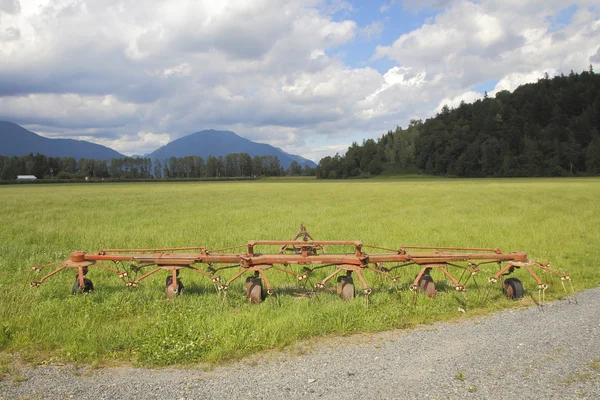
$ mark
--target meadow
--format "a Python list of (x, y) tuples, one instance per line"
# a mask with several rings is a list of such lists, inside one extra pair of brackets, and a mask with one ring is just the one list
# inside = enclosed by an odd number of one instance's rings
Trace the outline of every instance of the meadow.
[[(412, 245), (497, 247), (504, 251), (525, 250), (533, 260), (550, 261), (553, 268), (571, 274), (576, 291), (595, 286), (600, 282), (598, 263), (600, 256), (600, 179), (384, 179), (353, 181), (280, 180), (248, 182), (216, 182), (43, 185), (0, 186), (0, 355), (6, 359), (16, 358), (32, 363), (69, 362), (102, 365), (114, 362), (148, 366), (192, 364), (200, 362), (217, 363), (324, 337), (411, 327), (422, 323), (473, 316), (508, 307), (532, 305), (537, 298), (537, 285), (523, 270), (514, 274), (523, 281), (527, 295), (516, 302), (503, 297), (499, 284), (490, 285), (486, 278), (495, 272), (495, 265), (483, 271), (463, 295), (444, 285), (444, 278), (435, 270), (432, 275), (441, 288), (434, 300), (420, 294), (415, 297), (407, 288), (418, 270), (413, 267), (404, 269), (398, 287), (370, 273), (365, 274), (374, 290), (367, 308), (363, 295), (342, 303), (332, 285), (315, 296), (298, 296), (312, 289), (275, 270), (268, 273), (278, 291), (260, 305), (250, 305), (243, 291), (243, 280), (234, 281), (226, 297), (217, 295), (212, 283), (206, 278), (186, 270), (180, 275), (186, 287), (184, 294), (168, 302), (164, 296), (165, 273), (158, 273), (130, 290), (114, 274), (92, 267), (89, 274), (96, 288), (91, 294), (71, 295), (74, 271), (63, 271), (34, 289), (28, 283), (37, 278), (31, 266), (66, 259), (72, 250), (95, 252), (102, 248), (176, 247), (202, 245), (210, 249), (244, 244), (249, 239), (289, 239), (297, 232), (302, 221), (316, 239), (353, 240), (389, 248)], [(542, 273), (550, 285), (546, 299), (558, 299), (565, 296), (559, 280)], [(327, 274), (324, 270), (310, 277), (308, 286)], [(226, 278), (235, 272), (231, 270), (222, 274)]]

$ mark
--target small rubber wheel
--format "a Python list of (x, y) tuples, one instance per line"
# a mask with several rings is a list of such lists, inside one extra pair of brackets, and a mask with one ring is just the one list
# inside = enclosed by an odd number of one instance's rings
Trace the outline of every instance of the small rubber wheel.
[(82, 290), (80, 287), (79, 280), (78, 276), (76, 276), (75, 281), (72, 287), (72, 293), (73, 295), (81, 293), (88, 293), (94, 290), (93, 284), (91, 280), (87, 278), (84, 278), (84, 285)]
[(519, 279), (515, 278), (507, 278), (504, 282), (503, 292), (507, 298), (514, 300), (518, 300), (524, 296), (524, 291), (522, 283)]
[(435, 284), (431, 276), (429, 275), (424, 275), (420, 278), (419, 283), (419, 289), (420, 291), (425, 293), (429, 298), (434, 298), (436, 295), (436, 289)]
[(262, 280), (260, 278), (252, 277), (247, 277), (245, 285), (245, 291), (249, 298), (250, 303), (255, 304), (260, 304), (262, 300), (264, 300), (266, 293), (263, 292), (262, 284)]
[(177, 278), (176, 285), (177, 286), (172, 286), (172, 276), (167, 276), (166, 281), (165, 289), (165, 293), (167, 298), (170, 299), (182, 293), (184, 289), (184, 286), (181, 280), (182, 279)]
[(342, 282), (345, 278), (345, 276), (338, 276), (337, 279), (337, 283), (336, 290), (337, 294), (341, 296), (342, 292)]
[(347, 301), (352, 300), (355, 296), (355, 288), (353, 282), (353, 278), (349, 276), (341, 276), (337, 278), (338, 283), (337, 287), (337, 291), (341, 296), (342, 300)]

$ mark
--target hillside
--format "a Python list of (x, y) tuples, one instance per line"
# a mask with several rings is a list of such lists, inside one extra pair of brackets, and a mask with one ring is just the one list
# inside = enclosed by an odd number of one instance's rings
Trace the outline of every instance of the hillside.
[(175, 140), (151, 153), (148, 157), (154, 160), (164, 160), (174, 157), (199, 156), (206, 158), (210, 155), (217, 157), (233, 153), (245, 153), (252, 157), (257, 156), (277, 156), (282, 167), (288, 168), (293, 161), (297, 161), (301, 166), (308, 165), (313, 168), (317, 166), (315, 163), (300, 156), (289, 154), (277, 148), (267, 144), (253, 142), (238, 135), (230, 131), (219, 131), (210, 129), (197, 132)]
[(600, 76), (591, 70), (552, 78), (546, 76), (533, 83), (521, 86), (512, 93), (505, 91), (498, 92), (493, 98), (487, 96), (471, 104), (462, 103), (454, 110), (445, 105), (440, 113), (424, 122), (414, 119), (406, 129), (398, 127), (377, 140), (367, 139), (360, 145), (354, 143), (345, 154), (322, 158), (317, 169), (317, 178), (341, 178), (378, 175), (389, 170), (452, 176), (479, 177), (600, 175)]
[(41, 136), (18, 125), (7, 121), (0, 121), (0, 156), (22, 156), (39, 153), (49, 157), (73, 157), (77, 159), (84, 158), (102, 160), (109, 160), (113, 158), (123, 158), (124, 156), (116, 151), (107, 147), (85, 141), (70, 139), (52, 139)]

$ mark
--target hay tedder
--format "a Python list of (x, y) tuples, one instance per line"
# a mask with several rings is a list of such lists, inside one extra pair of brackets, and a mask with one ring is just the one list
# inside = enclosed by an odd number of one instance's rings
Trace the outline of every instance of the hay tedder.
[[(135, 287), (143, 280), (160, 271), (168, 272), (165, 285), (166, 297), (170, 299), (181, 293), (184, 287), (179, 275), (181, 270), (189, 270), (211, 279), (218, 291), (225, 294), (231, 283), (246, 273), (245, 291), (251, 303), (259, 303), (274, 292), (266, 271), (276, 270), (294, 277), (299, 281), (306, 281), (311, 273), (320, 269), (329, 268), (333, 272), (314, 284), (315, 289), (323, 289), (330, 280), (337, 276), (337, 292), (345, 301), (355, 297), (354, 277), (358, 278), (363, 294), (368, 296), (372, 291), (363, 274), (367, 270), (396, 284), (401, 277), (401, 271), (410, 266), (417, 266), (418, 272), (409, 285), (410, 291), (421, 292), (432, 298), (436, 295), (436, 286), (430, 272), (437, 269), (457, 291), (464, 291), (467, 281), (479, 272), (482, 265), (497, 264), (498, 270), (488, 281), (492, 283), (501, 282), (502, 289), (507, 298), (518, 299), (524, 296), (524, 287), (519, 279), (506, 276), (521, 268), (525, 269), (537, 283), (539, 301), (541, 305), (548, 285), (537, 275), (536, 270), (552, 274), (559, 278), (566, 294), (565, 281), (569, 281), (572, 293), (573, 287), (570, 276), (551, 269), (548, 263), (530, 261), (524, 252), (505, 253), (496, 248), (473, 248), (406, 246), (393, 249), (367, 245), (359, 241), (315, 240), (302, 224), (299, 232), (290, 240), (251, 240), (243, 245), (229, 248), (210, 250), (200, 246), (194, 247), (152, 249), (103, 249), (95, 254), (78, 251), (72, 252), (68, 260), (32, 267), (37, 272), (47, 267), (56, 266), (55, 270), (36, 281), (31, 281), (31, 287), (39, 287), (45, 280), (65, 269), (75, 269), (77, 273), (72, 288), (72, 294), (93, 291), (93, 282), (85, 277), (91, 267), (98, 267), (116, 274), (125, 281), (127, 287)], [(226, 269), (238, 269), (226, 282), (216, 273)], [(457, 278), (452, 273), (456, 270), (462, 275)]]

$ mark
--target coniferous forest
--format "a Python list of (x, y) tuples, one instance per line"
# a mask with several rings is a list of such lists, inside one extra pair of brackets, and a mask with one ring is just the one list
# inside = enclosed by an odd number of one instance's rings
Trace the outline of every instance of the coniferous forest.
[(463, 177), (573, 176), (600, 175), (600, 74), (595, 74), (591, 65), (588, 71), (550, 78), (547, 74), (537, 82), (521, 86), (512, 93), (505, 91), (498, 92), (494, 97), (485, 96), (472, 104), (461, 103), (455, 110), (445, 105), (439, 114), (425, 121), (412, 120), (406, 130), (399, 127), (376, 140), (368, 139), (360, 145), (354, 142), (344, 155), (322, 158), (316, 170), (318, 178), (338, 178), (365, 177), (388, 173), (419, 173)]

